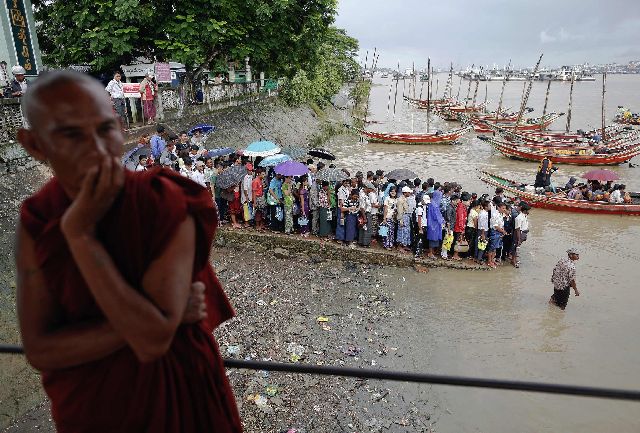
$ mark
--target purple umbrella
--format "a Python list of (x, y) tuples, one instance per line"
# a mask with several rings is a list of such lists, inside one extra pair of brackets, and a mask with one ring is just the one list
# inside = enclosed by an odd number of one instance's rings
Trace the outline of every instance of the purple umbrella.
[(280, 174), (286, 176), (300, 176), (306, 174), (309, 170), (307, 166), (299, 162), (290, 160), (291, 161), (286, 161), (279, 164), (274, 167), (275, 173)]

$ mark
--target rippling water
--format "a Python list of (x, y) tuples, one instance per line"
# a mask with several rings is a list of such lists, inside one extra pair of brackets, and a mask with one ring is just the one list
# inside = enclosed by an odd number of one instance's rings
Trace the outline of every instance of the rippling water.
[[(413, 348), (410, 354), (389, 361), (388, 367), (431, 372), (640, 389), (640, 325), (638, 315), (640, 304), (640, 217), (582, 215), (534, 209), (530, 215), (531, 233), (522, 250), (522, 266), (518, 269), (508, 267), (486, 272), (433, 271), (425, 275), (402, 270), (390, 271), (397, 300), (411, 317), (405, 334), (390, 338)], [(639, 404), (603, 400), (498, 391), (408, 386), (409, 397), (429, 399), (442, 408), (436, 425), (439, 431), (474, 432), (635, 432), (640, 431)], [(455, 146), (405, 146), (360, 143), (357, 139), (340, 138), (331, 143), (341, 165), (358, 171), (410, 167), (423, 178), (460, 182), (465, 190), (491, 194), (492, 189), (477, 179), (477, 169), (487, 169), (519, 179), (533, 181), (538, 164), (507, 159), (470, 133)], [(375, 79), (370, 99), (369, 118), (380, 122), (369, 126), (373, 131), (425, 131), (425, 112), (402, 104), (400, 84), (395, 116), (386, 110), (391, 80)], [(549, 279), (553, 267), (571, 246), (577, 246), (583, 252), (577, 266), (580, 297), (571, 297), (566, 311), (562, 312), (546, 305), (552, 289)], [(600, 123), (601, 80), (575, 83), (573, 99), (572, 129), (597, 127)], [(613, 119), (618, 104), (640, 111), (640, 76), (614, 76), (607, 79), (607, 120)], [(547, 111), (566, 112), (570, 84), (553, 82)], [(613, 168), (630, 190), (640, 191), (640, 169), (626, 164)], [(504, 105), (518, 110), (523, 82), (507, 83)], [(528, 105), (540, 116), (547, 84), (535, 82)], [(570, 176), (584, 174), (588, 167), (562, 166), (554, 175), (555, 185), (564, 184)], [(491, 109), (497, 106), (501, 83), (489, 81), (486, 86)], [(434, 117), (430, 127), (446, 130), (457, 126)], [(552, 124), (552, 129), (565, 129), (566, 116)], [(480, 83), (478, 101), (484, 101), (485, 83)], [(439, 75), (441, 94), (447, 75)], [(462, 82), (461, 96), (466, 95), (468, 81)], [(454, 79), (454, 95), (459, 83)], [(640, 166), (640, 157), (632, 162)]]

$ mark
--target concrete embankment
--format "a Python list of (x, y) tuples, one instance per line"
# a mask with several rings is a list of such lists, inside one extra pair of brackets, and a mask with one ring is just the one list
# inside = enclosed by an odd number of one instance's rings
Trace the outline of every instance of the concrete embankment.
[(261, 252), (270, 251), (282, 258), (308, 258), (313, 262), (327, 260), (402, 267), (413, 267), (419, 271), (423, 271), (427, 268), (449, 268), (469, 270), (485, 270), (489, 268), (467, 261), (447, 261), (440, 259), (431, 260), (422, 258), (416, 259), (412, 254), (385, 250), (379, 247), (364, 248), (360, 247), (351, 248), (337, 242), (315, 238), (305, 238), (295, 235), (288, 235), (269, 232), (260, 232), (250, 229), (233, 229), (225, 227), (219, 230), (216, 239), (217, 245), (229, 248), (249, 249)]

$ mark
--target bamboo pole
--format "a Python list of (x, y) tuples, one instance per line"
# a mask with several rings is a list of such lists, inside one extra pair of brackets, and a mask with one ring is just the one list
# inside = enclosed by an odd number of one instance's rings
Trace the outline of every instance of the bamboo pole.
[(456, 97), (456, 102), (460, 101), (459, 100), (459, 98), (461, 87), (462, 82), (463, 78), (461, 74), (459, 81), (459, 84)]
[(575, 79), (575, 75), (574, 71), (572, 71), (571, 80), (570, 91), (568, 108), (567, 117), (566, 129), (566, 133), (570, 132), (571, 119), (572, 111), (572, 98)]
[(542, 115), (540, 119), (540, 129), (543, 130), (542, 126), (544, 122), (544, 117), (545, 119), (547, 109), (549, 93), (550, 93), (551, 79), (550, 81), (549, 79), (545, 97), (545, 101)]
[(387, 111), (387, 119), (389, 118), (390, 110), (390, 106), (392, 90), (392, 86), (390, 83), (389, 88), (388, 98)]
[(511, 59), (505, 71), (505, 74), (503, 78), (502, 86), (499, 101), (498, 108), (496, 112), (496, 122), (502, 110), (503, 98), (505, 87), (509, 76), (511, 64)]
[(526, 93), (523, 98), (523, 99), (518, 116), (517, 120), (516, 125), (520, 124), (520, 122), (524, 113), (529, 96), (532, 88), (533, 78), (537, 72), (543, 56), (543, 54), (541, 54), (534, 68), (534, 70), (529, 80), (528, 87)]
[[(394, 103), (393, 115), (395, 120), (396, 109), (397, 101), (398, 85), (399, 77), (397, 77), (396, 80), (395, 88)], [(399, 75), (400, 68), (400, 64), (398, 61), (398, 73)]]
[(367, 49), (366, 53), (364, 65), (364, 70), (362, 72), (362, 81), (364, 81), (364, 77), (368, 61), (368, 51)]
[(605, 117), (605, 103), (606, 83), (606, 79), (607, 73), (606, 68), (603, 72), (602, 89), (602, 106), (601, 111), (602, 135), (602, 139), (603, 143), (606, 142)]
[[(470, 94), (472, 81), (471, 76), (469, 78), (469, 83), (467, 93), (465, 100), (465, 108), (467, 108)], [(472, 64), (471, 70), (471, 74), (473, 74), (473, 70), (474, 64)]]
[(427, 73), (427, 110), (426, 127), (426, 131), (428, 134), (430, 127), (430, 100), (431, 102), (430, 93), (430, 77), (431, 71), (430, 58), (428, 58)]
[(488, 82), (485, 82), (485, 94), (484, 103), (484, 107), (483, 111), (487, 112), (486, 111), (486, 109), (488, 101)]
[(453, 70), (453, 64), (451, 61), (449, 74), (445, 88), (445, 93), (444, 98), (449, 99), (451, 99), (452, 94), (452, 90)]
[(476, 104), (478, 91), (479, 87), (480, 75), (481, 75), (483, 70), (481, 66), (479, 73), (476, 77), (475, 84), (476, 82), (474, 93), (472, 105), (472, 107), (475, 111), (476, 107)]
[(415, 99), (415, 92), (416, 84), (415, 77), (416, 79), (415, 68), (415, 62), (413, 62), (412, 65), (412, 74), (413, 92), (413, 99)]

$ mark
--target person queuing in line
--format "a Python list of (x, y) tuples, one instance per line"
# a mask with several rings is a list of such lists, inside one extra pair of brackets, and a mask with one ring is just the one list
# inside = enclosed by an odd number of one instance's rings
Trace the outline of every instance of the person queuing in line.
[(575, 261), (579, 260), (579, 251), (575, 248), (570, 248), (567, 252), (567, 257), (559, 261), (554, 268), (552, 274), (551, 281), (554, 287), (554, 292), (549, 301), (550, 304), (555, 305), (562, 310), (565, 309), (569, 299), (571, 289), (573, 289), (576, 297), (580, 295), (575, 279), (576, 279), (576, 272)]
[(520, 266), (519, 253), (522, 243), (526, 241), (529, 233), (529, 223), (528, 216), (530, 208), (527, 202), (520, 201), (518, 205), (519, 212), (514, 220), (513, 240), (511, 250), (511, 264), (517, 268)]
[(506, 204), (498, 199), (493, 199), (494, 207), (491, 211), (489, 226), (489, 232), (488, 237), (489, 243), (487, 249), (487, 264), (489, 267), (496, 268), (497, 264), (496, 259), (497, 251), (501, 249), (503, 245), (503, 236), (507, 233), (504, 229), (504, 216), (506, 209)]
[(166, 146), (166, 141), (167, 135), (165, 131), (165, 127), (162, 125), (157, 125), (156, 132), (152, 135), (150, 140), (151, 152), (152, 157), (155, 161), (159, 161), (163, 151)]

